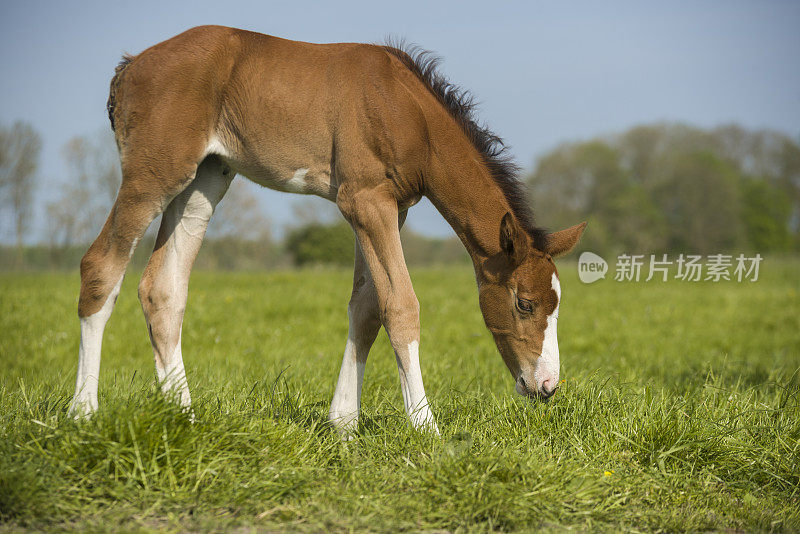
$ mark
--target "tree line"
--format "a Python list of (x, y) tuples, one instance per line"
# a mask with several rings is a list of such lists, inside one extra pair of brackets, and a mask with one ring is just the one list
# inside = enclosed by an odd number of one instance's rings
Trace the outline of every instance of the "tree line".
[[(704, 254), (734, 251), (755, 251), (763, 253), (795, 253), (800, 251), (800, 144), (784, 134), (767, 130), (752, 131), (733, 125), (706, 130), (682, 124), (655, 124), (634, 127), (620, 134), (604, 136), (587, 141), (563, 144), (539, 158), (533, 171), (526, 177), (536, 218), (550, 228), (563, 228), (587, 219), (590, 224), (580, 248), (601, 253), (682, 252)], [(53, 192), (45, 196), (43, 238), (33, 240), (31, 222), (43, 185), (38, 170), (42, 138), (30, 124), (20, 122), (0, 128), (0, 218), (4, 231), (0, 235), (0, 269), (74, 269), (104, 222), (121, 181), (117, 149), (111, 133), (74, 137), (61, 149), (67, 176)], [(198, 269), (258, 269), (320, 264), (352, 265), (354, 240), (350, 228), (333, 212), (302, 202), (295, 204), (295, 223), (279, 241), (274, 238), (272, 222), (263, 215), (251, 188), (257, 187), (238, 177), (217, 209), (197, 261)], [(458, 239), (432, 239), (403, 229), (405, 257), (410, 265), (444, 264), (469, 261)], [(155, 223), (133, 257), (134, 266), (143, 267), (153, 248)]]
[[(61, 153), (66, 175), (60, 184), (44, 183), (37, 172), (41, 150), (41, 137), (30, 125), (20, 122), (8, 127), (0, 125), (0, 218), (3, 230), (0, 234), (0, 270), (41, 269), (76, 269), (82, 256), (105, 222), (121, 182), (119, 159), (113, 136), (110, 132), (72, 138), (62, 148)], [(257, 186), (238, 176), (216, 210), (196, 262), (196, 268), (214, 270), (289, 268), (293, 266), (321, 265), (353, 265), (354, 239), (350, 227), (342, 221), (333, 205), (322, 205), (309, 200), (294, 200), (294, 218), (297, 222), (285, 231), (281, 239), (275, 239), (274, 225), (262, 212), (254, 191)], [(453, 239), (433, 239), (405, 230), (402, 235), (409, 265), (446, 264), (469, 260), (461, 245)], [(160, 221), (156, 219), (132, 256), (133, 268), (143, 268), (150, 256)], [(35, 239), (31, 223), (37, 207), (44, 213), (44, 224), (40, 224), (41, 237)]]
[(751, 251), (763, 253), (786, 253), (800, 251), (800, 146), (796, 140), (778, 132), (765, 130), (751, 131), (735, 125), (705, 130), (682, 124), (654, 124), (634, 127), (622, 133), (577, 143), (566, 143), (541, 157), (528, 179), (536, 218), (557, 229), (588, 219), (589, 225), (581, 243), (583, 249), (609, 253), (680, 252), (706, 254), (736, 251)]

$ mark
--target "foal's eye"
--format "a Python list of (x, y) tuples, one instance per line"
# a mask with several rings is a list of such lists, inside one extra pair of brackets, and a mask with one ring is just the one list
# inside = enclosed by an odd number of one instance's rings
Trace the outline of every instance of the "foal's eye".
[(527, 313), (532, 313), (534, 308), (534, 304), (532, 301), (517, 297), (517, 306), (520, 311)]

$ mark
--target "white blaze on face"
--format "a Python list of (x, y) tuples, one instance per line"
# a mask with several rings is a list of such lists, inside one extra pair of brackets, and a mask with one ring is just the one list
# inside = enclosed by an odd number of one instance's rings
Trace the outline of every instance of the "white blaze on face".
[(542, 383), (551, 379), (553, 387), (558, 386), (560, 362), (557, 335), (557, 322), (559, 311), (561, 296), (561, 289), (559, 280), (554, 272), (551, 279), (552, 289), (556, 292), (557, 298), (557, 304), (554, 310), (547, 318), (547, 325), (544, 334), (543, 346), (541, 356), (536, 363), (534, 374), (537, 387), (541, 388)]

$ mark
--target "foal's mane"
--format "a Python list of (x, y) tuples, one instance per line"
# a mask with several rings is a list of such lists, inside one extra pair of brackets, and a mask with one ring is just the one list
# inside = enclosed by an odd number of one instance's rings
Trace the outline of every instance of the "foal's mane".
[(515, 164), (502, 139), (485, 125), (479, 123), (474, 114), (478, 104), (472, 94), (452, 83), (439, 71), (440, 57), (415, 45), (409, 45), (401, 41), (390, 40), (383, 47), (386, 51), (398, 58), (430, 91), (453, 118), (481, 156), (493, 179), (500, 189), (508, 202), (513, 214), (521, 226), (532, 239), (535, 247), (543, 252), (546, 248), (547, 232), (535, 224), (532, 211), (527, 200), (527, 192), (524, 185), (518, 178), (520, 167)]

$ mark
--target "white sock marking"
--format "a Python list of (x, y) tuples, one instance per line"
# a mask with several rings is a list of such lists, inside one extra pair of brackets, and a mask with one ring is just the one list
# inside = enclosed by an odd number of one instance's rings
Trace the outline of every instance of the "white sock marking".
[(81, 337), (75, 394), (69, 410), (70, 414), (77, 418), (91, 415), (98, 407), (98, 387), (102, 340), (105, 326), (112, 313), (115, 301), (120, 291), (123, 277), (119, 278), (101, 309), (91, 315), (80, 319), (81, 331)]
[(353, 431), (357, 428), (364, 371), (365, 367), (365, 359), (358, 360), (358, 349), (354, 340), (348, 336), (338, 380), (329, 414), (329, 421), (339, 429), (345, 432)]
[[(159, 275), (159, 283), (169, 282), (169, 300), (165, 303), (170, 310), (167, 326), (170, 330), (160, 341), (164, 346), (154, 347), (157, 378), (165, 395), (175, 397), (182, 407), (189, 408), (191, 404), (191, 398), (182, 357), (181, 338), (182, 325), (179, 307), (184, 306), (187, 298), (188, 278), (192, 263), (202, 242), (210, 219), (216, 206), (223, 196), (233, 176), (222, 180), (212, 171), (211, 175), (199, 171), (194, 181), (165, 211), (163, 217), (173, 225), (173, 231), (165, 244), (166, 251)], [(177, 327), (177, 341), (174, 347), (168, 346), (168, 341), (173, 338)], [(164, 351), (160, 359), (158, 349)]]
[(408, 344), (407, 351), (407, 368), (403, 363), (403, 358), (397, 354), (398, 367), (405, 408), (413, 426), (417, 428), (427, 428), (438, 434), (439, 431), (425, 393), (419, 360), (419, 342), (415, 340)]
[(157, 377), (161, 385), (162, 392), (169, 397), (174, 395), (182, 407), (187, 408), (191, 406), (191, 398), (182, 358), (181, 341), (180, 334), (172, 355), (164, 367), (156, 365)]

